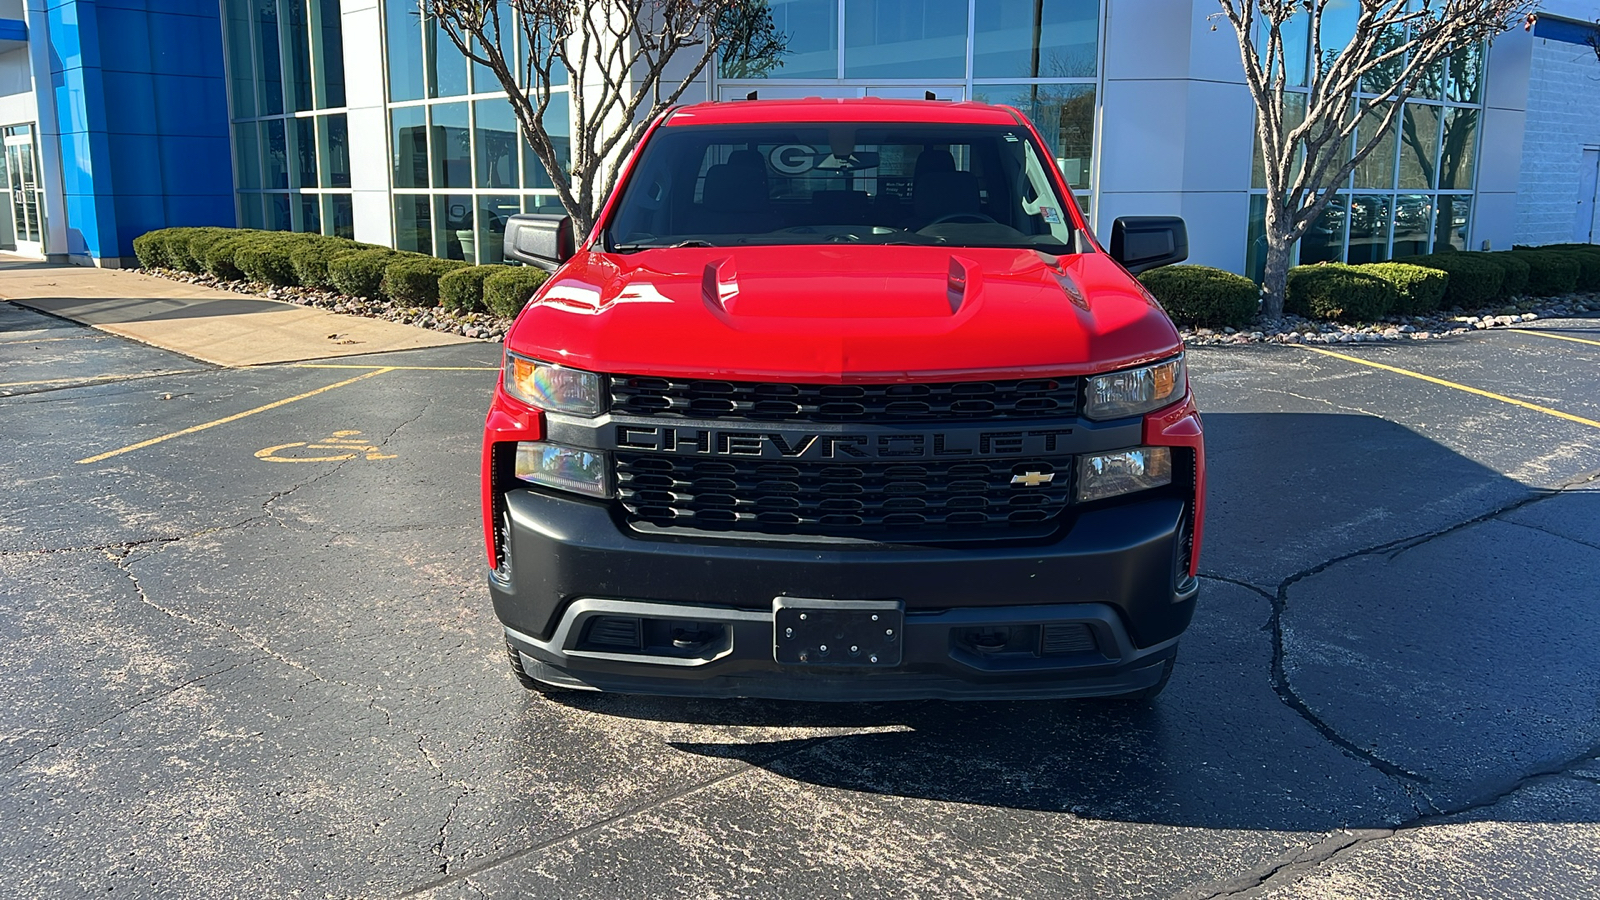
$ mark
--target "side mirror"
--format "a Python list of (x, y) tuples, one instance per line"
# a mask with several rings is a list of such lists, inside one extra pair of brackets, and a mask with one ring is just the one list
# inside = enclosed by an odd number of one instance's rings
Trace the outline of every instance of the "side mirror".
[(503, 244), (503, 254), (506, 259), (519, 261), (553, 271), (575, 254), (575, 243), (571, 219), (566, 215), (543, 214), (517, 214), (507, 218)]
[(1109, 253), (1132, 274), (1137, 275), (1148, 270), (1181, 262), (1188, 258), (1188, 240), (1185, 221), (1178, 217), (1151, 216), (1147, 217), (1122, 217), (1114, 220)]

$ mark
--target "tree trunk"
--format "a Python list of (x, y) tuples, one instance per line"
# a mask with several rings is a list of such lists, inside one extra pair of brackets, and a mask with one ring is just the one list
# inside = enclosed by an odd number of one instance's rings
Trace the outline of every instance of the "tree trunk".
[(1290, 259), (1291, 243), (1269, 226), (1267, 232), (1267, 249), (1263, 282), (1262, 315), (1266, 320), (1277, 320), (1282, 318), (1286, 296), (1286, 288)]

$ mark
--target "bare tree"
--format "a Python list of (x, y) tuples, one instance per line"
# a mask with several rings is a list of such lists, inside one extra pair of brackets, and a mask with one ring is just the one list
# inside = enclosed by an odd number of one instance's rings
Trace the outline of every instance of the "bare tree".
[[(545, 168), (580, 237), (592, 228), (617, 179), (618, 162), (633, 150), (652, 119), (681, 98), (719, 51), (728, 51), (745, 71), (760, 74), (777, 65), (787, 42), (774, 26), (765, 0), (419, 0), (421, 11), (434, 19), (463, 55), (493, 72), (509, 98), (523, 137)], [(564, 138), (567, 122), (546, 121), (551, 109), (552, 89), (563, 72), (570, 73), (571, 139)], [(519, 34), (522, 52), (513, 54), (511, 35)]]
[[(1237, 34), (1247, 84), (1256, 105), (1256, 130), (1264, 155), (1266, 183), (1264, 316), (1281, 318), (1292, 246), (1306, 234), (1356, 167), (1385, 139), (1402, 114), (1405, 103), (1427, 79), (1436, 78), (1442, 61), (1452, 53), (1500, 34), (1535, 4), (1524, 0), (1357, 0), (1353, 32), (1344, 47), (1323, 46), (1324, 18), (1336, 0), (1219, 0), (1223, 15)], [(1310, 66), (1307, 92), (1291, 91), (1286, 45), (1285, 28), (1307, 28)], [(1364, 125), (1356, 141), (1358, 123)]]

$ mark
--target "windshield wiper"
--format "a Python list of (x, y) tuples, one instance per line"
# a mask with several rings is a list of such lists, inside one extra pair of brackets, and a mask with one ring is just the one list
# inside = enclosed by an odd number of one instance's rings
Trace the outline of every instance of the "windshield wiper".
[(671, 244), (622, 244), (613, 246), (614, 252), (623, 253), (628, 253), (651, 249), (669, 249), (703, 247), (715, 247), (719, 245), (700, 239), (691, 239)]

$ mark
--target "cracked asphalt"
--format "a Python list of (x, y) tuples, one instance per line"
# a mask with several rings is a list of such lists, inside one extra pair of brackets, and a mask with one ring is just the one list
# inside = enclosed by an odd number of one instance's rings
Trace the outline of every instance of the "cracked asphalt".
[[(1594, 898), (1600, 889), (1600, 442), (1600, 321), (1537, 322), (1544, 335), (1497, 331), (1451, 341), (1339, 348), (1352, 361), (1291, 347), (1195, 349), (1189, 361), (1207, 427), (1211, 478), (1201, 606), (1168, 691), (1151, 704), (1057, 703), (809, 705), (579, 695), (558, 703), (523, 691), (511, 677), (482, 579), (476, 453), (498, 346), (464, 345), (337, 361), (348, 369), (287, 366), (223, 369), (0, 303), (0, 742), (0, 897), (507, 897)], [(1502, 400), (1362, 364), (1365, 360), (1478, 389)]]

